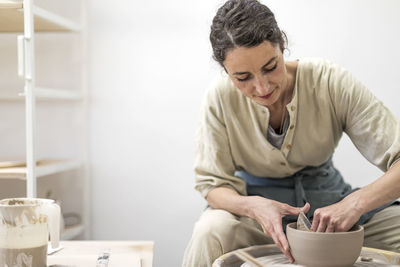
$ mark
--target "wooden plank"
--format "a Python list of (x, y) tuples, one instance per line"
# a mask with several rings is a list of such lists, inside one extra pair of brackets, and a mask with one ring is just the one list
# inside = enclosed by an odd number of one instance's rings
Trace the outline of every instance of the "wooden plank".
[(393, 251), (384, 250), (373, 248), (367, 247), (363, 247), (362, 250), (361, 255), (371, 255), (368, 253), (371, 253), (372, 257), (376, 257), (375, 258), (380, 255), (384, 257), (383, 259), (387, 261), (386, 262), (393, 264), (400, 265), (400, 253), (392, 252)]
[(48, 256), (48, 265), (72, 265), (79, 267), (96, 266), (97, 257), (103, 252), (107, 252), (110, 254), (108, 267), (118, 267), (122, 266), (127, 267), (152, 267), (154, 242), (150, 241), (61, 241), (61, 245), (63, 249), (53, 254)]
[[(35, 87), (34, 94), (35, 92), (35, 97), (37, 101), (60, 100), (70, 100), (72, 101), (84, 99), (82, 93), (77, 90), (73, 89), (63, 89), (51, 88)], [(0, 93), (0, 101), (25, 101), (25, 92), (9, 94)]]
[[(35, 6), (33, 9), (34, 17), (34, 28), (36, 32), (56, 32), (79, 31), (80, 27), (75, 23), (69, 20), (40, 8)], [(0, 32), (24, 32), (24, 20), (23, 7), (22, 3), (17, 3), (8, 1), (0, 0)]]
[[(76, 160), (39, 160), (37, 163), (37, 177), (44, 176), (56, 173), (70, 170), (78, 168), (83, 164)], [(16, 167), (0, 168), (0, 178), (7, 178), (5, 179), (12, 178), (25, 179), (27, 170), (25, 165), (20, 165)]]
[(0, 8), (10, 8), (17, 9), (22, 8), (23, 4), (22, 2), (18, 2), (7, 0), (0, 0)]
[(22, 7), (22, 3), (18, 6), (14, 5), (15, 6), (8, 5), (5, 3), (2, 4), (4, 5), (0, 5), (0, 32), (23, 32), (24, 25), (23, 23), (24, 19), (23, 12), (19, 11)]

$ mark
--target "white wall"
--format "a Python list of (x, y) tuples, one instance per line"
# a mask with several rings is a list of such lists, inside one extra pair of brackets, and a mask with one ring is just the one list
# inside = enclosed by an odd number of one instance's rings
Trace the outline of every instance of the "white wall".
[[(198, 112), (203, 94), (210, 81), (219, 69), (211, 59), (211, 50), (208, 43), (209, 25), (220, 1), (177, 0), (173, 1), (113, 1), (91, 0), (89, 6), (90, 89), (91, 93), (90, 120), (90, 155), (92, 163), (93, 195), (93, 239), (142, 239), (155, 241), (154, 266), (179, 266), (194, 223), (206, 203), (193, 188), (193, 140)], [(319, 1), (315, 0), (271, 0), (266, 2), (275, 13), (282, 29), (286, 31), (290, 40), (291, 58), (312, 57), (324, 57), (340, 64), (351, 70), (362, 81), (400, 117), (400, 109), (397, 100), (400, 96), (398, 83), (400, 51), (400, 40), (398, 36), (400, 2), (396, 0), (352, 0)], [(336, 164), (348, 181), (355, 185), (364, 185), (380, 175), (379, 171), (360, 156), (348, 139), (344, 138), (334, 158)]]
[(90, 134), (93, 188), (93, 239), (141, 239), (155, 241), (154, 266), (179, 266), (195, 220), (206, 204), (193, 188), (193, 140), (198, 110), (203, 93), (215, 70), (210, 68), (211, 60), (207, 39), (209, 24), (215, 4), (211, 2), (195, 1), (113, 1), (113, 8), (109, 1), (90, 1), (89, 19), (90, 89), (92, 93)]

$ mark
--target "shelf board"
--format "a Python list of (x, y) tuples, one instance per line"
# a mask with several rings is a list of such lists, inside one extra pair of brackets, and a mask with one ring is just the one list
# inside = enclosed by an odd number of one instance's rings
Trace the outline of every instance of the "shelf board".
[[(36, 176), (39, 177), (53, 174), (70, 170), (76, 169), (82, 166), (82, 162), (75, 160), (39, 160), (37, 163)], [(26, 173), (27, 171), (25, 166), (20, 167), (12, 167), (0, 168), (0, 178), (6, 178), (4, 179), (13, 178), (22, 179), (26, 179)]]
[(80, 224), (75, 226), (69, 227), (67, 227), (62, 231), (61, 236), (61, 240), (70, 240), (75, 238), (82, 234), (84, 231), (84, 225), (82, 224)]
[[(41, 8), (33, 5), (34, 23), (34, 28), (36, 32), (76, 32), (80, 31), (80, 26), (76, 23), (70, 20)], [(23, 3), (20, 1), (16, 2), (7, 0), (0, 0), (0, 32), (24, 32), (24, 24)]]
[[(75, 91), (77, 90), (58, 89), (54, 89), (37, 87), (35, 89), (35, 97), (39, 100), (78, 100), (82, 99), (82, 94), (79, 92)], [(21, 93), (13, 95), (9, 94), (4, 94), (0, 95), (0, 101), (20, 101), (24, 100), (24, 93)]]
[[(74, 90), (60, 89), (44, 88), (40, 87), (36, 87), (35, 90), (35, 95), (39, 100), (54, 99), (76, 100), (82, 99), (82, 97), (81, 93)], [(22, 93), (21, 96), (24, 96), (24, 93)]]
[(0, 101), (20, 101), (24, 100), (24, 97), (20, 96), (16, 94), (15, 95), (13, 94), (6, 94), (2, 93), (4, 94), (0, 94)]

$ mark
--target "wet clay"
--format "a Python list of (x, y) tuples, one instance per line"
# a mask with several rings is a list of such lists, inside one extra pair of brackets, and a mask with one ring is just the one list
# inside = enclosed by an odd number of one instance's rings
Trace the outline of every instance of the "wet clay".
[(364, 236), (364, 232), (362, 226), (356, 226), (347, 232), (323, 233), (325, 232), (313, 232), (303, 231), (296, 229), (296, 223), (287, 224), (287, 236), (291, 252), (297, 264), (298, 264), (310, 267), (340, 267), (353, 266), (361, 252)]

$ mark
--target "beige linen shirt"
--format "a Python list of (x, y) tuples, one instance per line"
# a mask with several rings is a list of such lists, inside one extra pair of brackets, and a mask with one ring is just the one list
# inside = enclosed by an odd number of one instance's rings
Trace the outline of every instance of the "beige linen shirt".
[(246, 195), (246, 183), (241, 179), (233, 175), (236, 170), (244, 170), (256, 176), (278, 178), (287, 177), (307, 166), (317, 166), (327, 161), (332, 155), (343, 133), (346, 133), (363, 156), (383, 171), (387, 171), (400, 157), (400, 124), (391, 112), (364, 86), (346, 70), (325, 60), (319, 59), (300, 59), (298, 66), (293, 97), (287, 108), (290, 118), (290, 124), (280, 150), (271, 145), (266, 138), (269, 121), (269, 111), (267, 107), (258, 104), (243, 95), (233, 84), (228, 75), (223, 75), (207, 92), (200, 118), (196, 139), (195, 172), (195, 187), (205, 197), (212, 188), (222, 186), (232, 188), (242, 195)]

